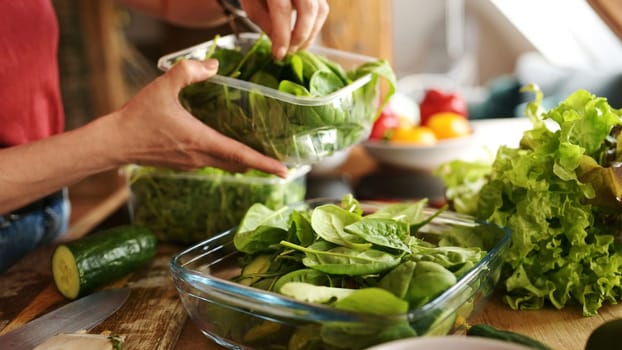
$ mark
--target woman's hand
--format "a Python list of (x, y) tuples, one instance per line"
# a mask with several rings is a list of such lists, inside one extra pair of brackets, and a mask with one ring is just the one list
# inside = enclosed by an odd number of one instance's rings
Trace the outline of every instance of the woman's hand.
[[(281, 59), (289, 52), (308, 47), (319, 33), (329, 13), (329, 6), (326, 0), (239, 0), (240, 5), (250, 19), (262, 29), (271, 39), (273, 46), (273, 54), (275, 58)], [(175, 24), (190, 27), (204, 28), (224, 24), (223, 10), (218, 1), (194, 0), (177, 0), (159, 1), (137, 0), (121, 0), (124, 4)], [(295, 20), (292, 26), (292, 18), (295, 13)]]
[[(240, 4), (250, 19), (260, 27), (271, 38), (274, 58), (281, 59), (289, 52), (294, 52), (310, 45), (320, 31), (329, 13), (329, 7), (326, 0), (241, 0)], [(292, 14), (296, 14), (295, 21), (292, 27)]]
[(118, 145), (119, 163), (135, 163), (144, 165), (163, 166), (185, 170), (208, 166), (212, 166), (231, 171), (243, 171), (249, 168), (254, 168), (281, 176), (286, 176), (287, 170), (283, 164), (215, 131), (187, 112), (179, 102), (178, 96), (182, 88), (192, 83), (204, 80), (216, 74), (218, 63), (215, 59), (202, 62), (191, 60), (182, 60), (170, 70), (145, 87), (120, 110), (108, 116), (114, 127), (107, 129), (115, 140), (111, 145)]

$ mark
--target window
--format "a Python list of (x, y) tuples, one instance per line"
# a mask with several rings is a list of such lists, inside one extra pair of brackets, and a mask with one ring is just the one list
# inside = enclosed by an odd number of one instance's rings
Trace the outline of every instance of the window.
[(552, 63), (561, 67), (583, 69), (611, 69), (622, 68), (622, 43), (586, 0), (490, 0), (544, 57)]

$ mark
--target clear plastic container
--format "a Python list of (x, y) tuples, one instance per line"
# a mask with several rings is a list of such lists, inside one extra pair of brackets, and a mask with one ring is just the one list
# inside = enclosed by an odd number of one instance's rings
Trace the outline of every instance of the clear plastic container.
[[(378, 112), (379, 79), (371, 74), (365, 74), (348, 85), (325, 96), (320, 97), (298, 96), (248, 81), (221, 75), (216, 75), (204, 82), (193, 84), (210, 91), (198, 102), (184, 103), (186, 109), (203, 122), (222, 133), (248, 145), (261, 152), (278, 159), (291, 166), (316, 163), (338, 151), (343, 150), (367, 138)], [(243, 33), (238, 37), (229, 35), (163, 56), (158, 60), (158, 67), (165, 72), (177, 62), (184, 59), (203, 60), (209, 52), (215, 48), (230, 49), (239, 48), (243, 54), (261, 37), (255, 33)], [(352, 70), (367, 62), (377, 61), (376, 58), (320, 47), (311, 47), (307, 51), (337, 63), (346, 71)], [(223, 103), (213, 102), (220, 98)]]
[(247, 211), (256, 201), (274, 209), (304, 200), (306, 191), (306, 176), (310, 169), (309, 165), (291, 169), (287, 179), (254, 171), (253, 173), (230, 173), (219, 169), (209, 168), (193, 172), (179, 172), (171, 170), (136, 166), (131, 166), (126, 170), (130, 195), (129, 202), (130, 216), (133, 223), (145, 226), (151, 229), (161, 241), (189, 244), (199, 242), (237, 225)]
[[(422, 306), (411, 309), (407, 313), (384, 316), (340, 310), (324, 305), (303, 302), (275, 293), (233, 282), (231, 278), (239, 274), (238, 260), (240, 256), (233, 244), (234, 229), (227, 231), (177, 254), (172, 258), (170, 267), (175, 284), (187, 313), (202, 333), (219, 344), (231, 349), (361, 349), (383, 342), (383, 331), (390, 325), (399, 324), (398, 333), (385, 334), (384, 341), (408, 337), (452, 334), (463, 330), (464, 322), (478, 312), (494, 289), (500, 277), (503, 253), (509, 244), (510, 232), (493, 225), (474, 221), (472, 218), (450, 212), (443, 212), (418, 231), (434, 238), (450, 229), (468, 230), (482, 239), (486, 254), (482, 260), (470, 269), (451, 287)], [(323, 336), (341, 340), (340, 346), (326, 345)], [(321, 200), (306, 201), (310, 207), (338, 201)], [(378, 204), (362, 202), (364, 210), (371, 211), (378, 209)], [(424, 214), (431, 215), (437, 210), (428, 208)]]

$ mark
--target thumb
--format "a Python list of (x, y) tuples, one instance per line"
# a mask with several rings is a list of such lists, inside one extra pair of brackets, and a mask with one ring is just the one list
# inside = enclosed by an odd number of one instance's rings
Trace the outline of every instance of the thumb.
[(171, 80), (175, 88), (181, 89), (182, 88), (193, 83), (203, 81), (211, 77), (217, 73), (218, 65), (218, 61), (214, 59), (209, 59), (205, 61), (202, 61), (186, 59), (187, 60), (182, 60), (175, 64), (167, 74)]

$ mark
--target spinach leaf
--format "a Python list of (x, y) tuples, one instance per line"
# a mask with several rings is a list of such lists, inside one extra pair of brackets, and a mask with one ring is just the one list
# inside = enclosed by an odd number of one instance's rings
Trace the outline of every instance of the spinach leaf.
[(296, 53), (295, 53), (288, 56), (289, 63), (292, 71), (296, 80), (299, 84), (304, 84), (304, 79), (303, 72), (304, 66), (302, 60), (302, 58)]
[(311, 77), (309, 81), (309, 91), (312, 96), (323, 96), (328, 95), (344, 87), (344, 85), (340, 78), (333, 73), (329, 71), (316, 71)]
[[(408, 311), (409, 307), (408, 303), (385, 289), (379, 288), (365, 288), (356, 290), (342, 298), (335, 301), (333, 305), (335, 308), (344, 310), (368, 313), (378, 315), (402, 315)], [(370, 303), (369, 300), (374, 300), (374, 303)]]
[(215, 59), (219, 61), (219, 65), (218, 69), (217, 74), (225, 76), (231, 75), (235, 70), (238, 66), (242, 60), (242, 55), (239, 50), (231, 49), (220, 49), (216, 51), (210, 56), (207, 56), (206, 59), (210, 58)]
[(342, 198), (340, 202), (340, 206), (344, 209), (354, 214), (362, 217), (364, 213), (360, 203), (352, 194), (345, 194)]
[[(332, 281), (329, 275), (314, 269), (306, 268), (295, 270), (283, 275), (276, 281), (274, 285), (273, 290), (282, 294), (288, 295), (286, 291), (282, 291), (282, 287), (287, 283), (296, 282), (304, 283), (317, 286), (332, 286)], [(296, 297), (294, 294), (293, 296), (295, 299)]]
[(289, 242), (282, 241), (281, 244), (290, 248), (299, 250), (305, 253), (305, 258), (302, 260), (305, 266), (327, 273), (338, 275), (346, 275), (350, 276), (365, 275), (383, 272), (399, 264), (401, 260), (400, 257), (379, 250), (369, 249), (362, 251), (339, 246), (326, 250), (307, 248), (293, 244)]
[[(375, 212), (366, 216), (369, 218), (381, 218), (394, 220), (403, 222), (409, 226), (417, 225), (425, 219), (423, 211), (424, 207), (428, 204), (426, 199), (415, 202), (402, 202), (389, 204), (380, 208)], [(404, 236), (400, 237), (403, 239)]]
[[(370, 315), (364, 322), (321, 322), (290, 334), (289, 343), (295, 342), (305, 349), (362, 349), (381, 342), (435, 332), (446, 333), (453, 329), (458, 312), (438, 310), (415, 320), (408, 320), (408, 311), (425, 305), (452, 286), (485, 255), (484, 246), (500, 238), (500, 228), (496, 232), (483, 230), (482, 236), (472, 241), (468, 237), (482, 233), (473, 226), (462, 230), (447, 230), (443, 222), (426, 225), (430, 219), (446, 209), (442, 208), (430, 213), (424, 211), (427, 201), (385, 204), (374, 213), (365, 213), (360, 202), (350, 194), (342, 197), (338, 204), (329, 204), (302, 206), (287, 213), (279, 220), (269, 223), (276, 211), (263, 208), (249, 210), (247, 222), (240, 225), (256, 232), (249, 235), (251, 246), (265, 246), (271, 254), (260, 253), (244, 260), (243, 276), (245, 281), (253, 281), (252, 286), (280, 293), (301, 301), (323, 304), (341, 310)], [(282, 233), (288, 230), (278, 245), (274, 243), (274, 236), (263, 237), (263, 230), (278, 229)], [(413, 227), (418, 229), (425, 225), (426, 230), (413, 236)], [(454, 246), (453, 244), (477, 244), (477, 247)], [(426, 235), (428, 230), (439, 230), (430, 236)], [(272, 263), (266, 272), (265, 265), (267, 261)], [(311, 329), (320, 335), (309, 335)], [(254, 265), (262, 268), (254, 272)], [(256, 244), (254, 240), (266, 240)]]
[(289, 215), (292, 209), (289, 207), (283, 207), (277, 210), (273, 210), (260, 203), (255, 203), (249, 209), (247, 214), (242, 221), (236, 232), (233, 242), (237, 250), (245, 253), (252, 254), (270, 249), (273, 245), (277, 244), (286, 237), (289, 225)]
[(412, 261), (404, 261), (386, 274), (383, 277), (378, 284), (379, 287), (391, 292), (399, 298), (406, 299), (406, 297), (416, 265), (416, 262)]
[(419, 261), (416, 265), (405, 299), (409, 302), (412, 307), (419, 307), (425, 304), (456, 283), (457, 279), (453, 273), (439, 264), (429, 261)]
[(277, 89), (279, 84), (279, 83), (275, 77), (269, 72), (268, 72), (261, 70), (256, 72), (250, 77), (249, 81), (258, 84), (272, 88)]
[(292, 242), (297, 243), (303, 246), (308, 246), (313, 243), (316, 238), (316, 236), (311, 225), (311, 220), (309, 212), (305, 211), (293, 211), (291, 217), (292, 223), (290, 227), (290, 233), (293, 233), (288, 236), (288, 241)]
[(378, 246), (400, 250), (406, 253), (410, 253), (410, 247), (402, 241), (409, 233), (409, 228), (406, 222), (388, 219), (366, 217), (356, 222), (345, 226), (344, 230), (349, 233), (358, 236), (366, 241)]
[(287, 80), (281, 80), (278, 86), (278, 90), (287, 93), (297, 96), (312, 96), (311, 92), (308, 91), (306, 87), (300, 84)]
[(241, 274), (235, 279), (238, 283), (246, 285), (255, 285), (261, 279), (262, 275), (266, 273), (270, 269), (272, 261), (270, 255), (263, 254), (257, 256), (247, 264), (243, 268)]
[(480, 261), (485, 256), (486, 252), (476, 247), (467, 247), (451, 246), (433, 247), (413, 246), (413, 255), (410, 257), (415, 261), (430, 261), (438, 264), (449, 270), (458, 278), (462, 276)]
[(354, 293), (357, 290), (351, 289), (321, 286), (303, 282), (287, 282), (282, 285), (279, 290), (281, 294), (291, 297), (298, 300), (313, 303), (320, 303), (325, 304), (334, 302), (344, 298)]
[[(407, 311), (409, 307), (408, 303), (383, 289), (374, 287), (356, 290), (333, 303), (334, 308), (360, 313), (368, 313), (373, 315), (384, 316), (382, 320), (357, 323), (326, 322), (322, 324), (321, 335), (323, 340), (328, 344), (349, 349), (360, 349), (367, 348), (374, 344), (407, 337), (416, 336), (416, 332), (411, 328), (406, 318), (402, 317)], [(394, 319), (386, 318), (387, 315), (400, 315)]]
[(412, 308), (416, 308), (425, 304), (456, 283), (457, 279), (453, 273), (439, 264), (431, 261), (406, 261), (387, 273), (380, 282), (379, 286), (408, 301)]
[[(306, 50), (302, 50), (288, 55), (282, 61), (277, 61), (271, 56), (271, 41), (263, 34), (250, 45), (241, 45), (233, 48), (219, 45), (217, 38), (213, 40), (214, 44), (206, 56), (220, 60), (219, 75), (247, 81), (291, 95), (301, 97), (301, 101), (292, 103), (291, 99), (274, 96), (240, 86), (231, 86), (210, 80), (189, 85), (182, 89), (179, 98), (183, 106), (192, 114), (206, 124), (225, 135), (244, 143), (261, 152), (291, 164), (315, 162), (340, 150), (358, 143), (370, 132), (371, 126), (382, 109), (378, 106), (379, 78), (387, 81), (389, 86), (387, 100), (394, 92), (395, 76), (388, 62), (384, 60), (369, 62), (347, 71), (336, 62)], [(346, 91), (324, 102), (318, 99), (334, 93), (358, 79), (370, 75), (370, 81), (351, 91)], [(330, 138), (325, 134), (330, 131)]]
[(372, 245), (358, 236), (349, 233), (344, 230), (345, 227), (361, 219), (361, 216), (351, 213), (336, 205), (332, 204), (325, 204), (314, 209), (311, 218), (311, 224), (313, 229), (319, 237), (335, 244), (351, 248), (362, 250), (370, 248)]

